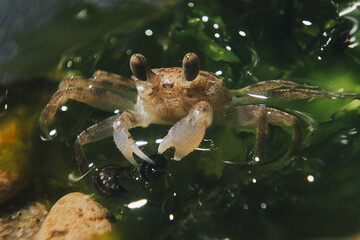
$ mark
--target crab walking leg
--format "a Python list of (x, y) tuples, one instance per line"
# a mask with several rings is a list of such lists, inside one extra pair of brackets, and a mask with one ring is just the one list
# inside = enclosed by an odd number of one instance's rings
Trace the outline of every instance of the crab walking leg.
[(261, 92), (258, 92), (255, 94), (248, 93), (248, 95), (237, 98), (234, 98), (233, 103), (237, 105), (253, 104), (274, 102), (299, 100), (311, 98), (313, 97), (318, 98), (326, 98), (330, 99), (347, 98), (360, 98), (360, 93), (336, 93), (327, 91), (308, 89), (276, 89), (274, 90), (265, 91)]
[[(112, 135), (113, 131), (113, 123), (118, 116), (114, 115), (98, 123), (91, 126), (79, 134), (75, 142), (75, 152), (76, 158), (81, 174), (84, 175), (89, 171), (89, 166), (84, 153), (82, 149), (82, 146), (88, 143), (96, 141), (103, 139)], [(86, 183), (90, 183), (90, 180), (87, 174), (86, 176), (84, 176)]]
[(95, 81), (91, 79), (80, 77), (69, 77), (61, 81), (59, 85), (58, 90), (67, 89), (76, 87), (77, 88), (88, 88), (101, 89), (109, 91), (134, 100), (136, 99), (137, 95), (136, 89), (131, 86), (126, 86), (115, 83), (112, 82), (105, 79), (100, 81)]
[(101, 89), (91, 88), (70, 88), (66, 89), (61, 89), (56, 92), (52, 97), (47, 105), (42, 112), (39, 120), (40, 126), (42, 130), (45, 134), (48, 134), (48, 127), (52, 122), (56, 113), (58, 108), (65, 103), (70, 99), (78, 101), (92, 106), (99, 109), (107, 111), (113, 111), (116, 109), (122, 110), (134, 108), (134, 102), (130, 100), (112, 92)]
[(255, 106), (249, 105), (251, 106), (244, 106), (236, 107), (228, 111), (225, 115), (226, 124), (232, 127), (236, 127), (250, 129), (257, 129), (256, 145), (255, 148), (254, 159), (256, 162), (264, 158), (266, 145), (266, 141), (268, 126), (268, 120), (267, 118), (268, 114), (265, 107), (259, 106)]
[(92, 78), (87, 78), (75, 76), (68, 77), (62, 80), (59, 85), (58, 89), (66, 89), (72, 87), (97, 88), (100, 89), (108, 90), (116, 93), (129, 95), (129, 97), (136, 98), (137, 94), (135, 85), (134, 81), (131, 80), (122, 76), (98, 70), (93, 74)]
[(256, 83), (240, 89), (234, 90), (230, 90), (231, 93), (235, 96), (244, 96), (249, 94), (255, 94), (257, 93), (275, 89), (280, 88), (317, 88), (317, 86), (305, 85), (299, 84), (295, 82), (291, 81), (283, 80), (270, 80), (268, 81), (264, 81)]
[(135, 88), (135, 84), (133, 80), (130, 79), (117, 74), (111, 73), (105, 71), (99, 70), (97, 70), (92, 76), (92, 77), (90, 80), (95, 82), (108, 81), (115, 84), (126, 86), (130, 87)]
[(210, 104), (204, 101), (202, 101), (193, 106), (187, 116), (183, 118), (179, 121), (170, 129), (168, 133), (161, 142), (158, 148), (158, 152), (161, 154), (169, 148), (174, 147), (175, 149), (174, 160), (180, 160), (195, 149), (197, 147), (198, 147), (204, 136), (206, 129), (211, 125), (213, 118), (213, 112), (212, 108)]
[(154, 164), (154, 162), (141, 151), (132, 138), (128, 130), (132, 128), (140, 126), (142, 127), (146, 127), (150, 124), (150, 120), (143, 118), (134, 112), (132, 111), (126, 111), (119, 115), (113, 123), (113, 137), (117, 147), (129, 162), (138, 168), (139, 164), (134, 160), (133, 153), (134, 153), (143, 160)]
[(298, 121), (295, 116), (289, 114), (276, 109), (262, 106), (252, 105), (245, 106), (241, 106), (235, 107), (229, 110), (226, 114), (225, 118), (227, 125), (234, 127), (252, 129), (257, 129), (258, 131), (257, 140), (254, 159), (257, 161), (261, 159), (264, 155), (265, 151), (265, 146), (267, 131), (267, 124), (270, 124), (280, 126), (291, 126), (293, 129), (293, 134), (291, 142), (289, 147), (288, 154), (292, 155), (295, 152), (300, 148), (302, 140), (302, 135), (300, 126)]

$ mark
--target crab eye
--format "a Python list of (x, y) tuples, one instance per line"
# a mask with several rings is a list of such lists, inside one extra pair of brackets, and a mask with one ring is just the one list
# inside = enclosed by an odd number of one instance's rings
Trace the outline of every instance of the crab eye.
[(183, 72), (186, 80), (190, 81), (194, 80), (197, 76), (199, 72), (200, 68), (200, 64), (198, 56), (194, 53), (189, 53), (187, 54), (186, 54), (183, 60)]
[(150, 69), (144, 56), (140, 54), (133, 54), (130, 60), (130, 67), (133, 74), (136, 78), (140, 80), (145, 81), (147, 80), (148, 72), (150, 72)]

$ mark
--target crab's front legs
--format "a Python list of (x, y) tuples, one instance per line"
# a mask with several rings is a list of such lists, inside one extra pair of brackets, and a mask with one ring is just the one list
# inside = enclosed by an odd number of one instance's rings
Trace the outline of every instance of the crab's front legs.
[(243, 106), (235, 107), (227, 111), (226, 116), (225, 115), (226, 124), (230, 126), (235, 127), (253, 129), (257, 129), (257, 141), (255, 149), (254, 160), (258, 161), (264, 157), (265, 152), (267, 129), (267, 125), (270, 124), (280, 126), (291, 126), (293, 130), (293, 134), (291, 142), (289, 148), (288, 152), (288, 156), (294, 153), (300, 148), (302, 140), (302, 135), (300, 125), (298, 121), (294, 116), (279, 110), (272, 108), (262, 106), (254, 105)]
[(114, 131), (113, 136), (115, 143), (118, 148), (128, 161), (136, 167), (139, 168), (139, 165), (133, 157), (133, 153), (134, 153), (143, 160), (150, 163), (154, 163), (150, 158), (143, 153), (135, 143), (130, 134), (128, 130), (132, 128), (140, 126), (142, 127), (146, 127), (150, 124), (150, 120), (140, 116), (132, 111), (125, 111), (114, 121), (113, 126)]
[(193, 106), (188, 115), (179, 121), (170, 129), (168, 133), (161, 142), (157, 151), (161, 154), (169, 148), (174, 147), (175, 149), (174, 160), (179, 160), (184, 157), (198, 147), (204, 136), (206, 129), (211, 125), (213, 118), (213, 112), (212, 108), (210, 104), (204, 101), (202, 101)]

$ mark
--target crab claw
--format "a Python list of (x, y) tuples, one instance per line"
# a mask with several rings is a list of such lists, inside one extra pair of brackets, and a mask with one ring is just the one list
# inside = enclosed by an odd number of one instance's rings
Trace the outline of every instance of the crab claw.
[(203, 101), (198, 103), (192, 108), (187, 116), (183, 118), (179, 121), (170, 129), (168, 133), (161, 142), (157, 151), (161, 154), (169, 148), (174, 147), (175, 149), (174, 160), (180, 160), (194, 150), (201, 142), (204, 136), (206, 129), (211, 125), (213, 118), (213, 113), (211, 105), (208, 103)]

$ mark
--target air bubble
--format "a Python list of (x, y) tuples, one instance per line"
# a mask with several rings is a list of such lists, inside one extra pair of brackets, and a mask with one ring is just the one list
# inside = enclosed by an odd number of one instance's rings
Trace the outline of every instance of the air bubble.
[(56, 129), (54, 129), (52, 130), (47, 133), (45, 133), (41, 134), (40, 139), (43, 141), (48, 141), (52, 140), (57, 136), (57, 132)]
[(312, 22), (307, 20), (303, 20), (302, 23), (306, 26), (311, 26), (312, 24)]
[(145, 31), (145, 35), (148, 36), (152, 36), (153, 35), (153, 31), (150, 29), (148, 29)]
[(308, 175), (307, 177), (307, 181), (310, 182), (314, 182), (315, 179), (313, 175)]
[(84, 20), (88, 19), (89, 16), (88, 11), (87, 9), (85, 9), (81, 10), (76, 16), (76, 19), (80, 20)]
[(245, 37), (247, 35), (246, 32), (245, 32), (241, 30), (238, 32), (240, 36)]
[(62, 106), (61, 107), (61, 111), (66, 112), (68, 109), (69, 108), (65, 105), (64, 105)]

